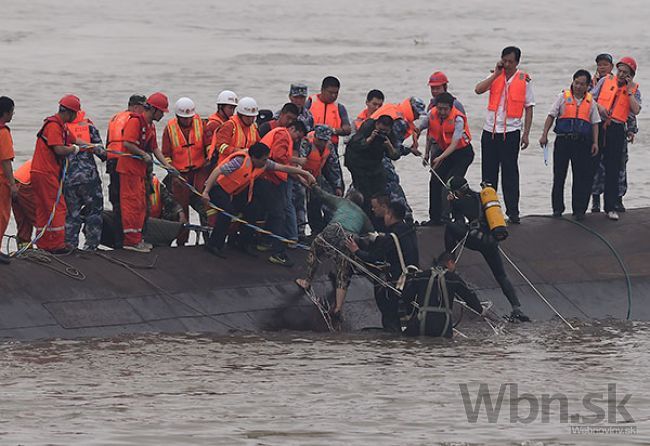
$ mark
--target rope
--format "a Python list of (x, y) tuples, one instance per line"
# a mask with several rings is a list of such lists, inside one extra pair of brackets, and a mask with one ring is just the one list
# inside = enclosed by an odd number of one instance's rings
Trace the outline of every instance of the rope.
[[(42, 265), (58, 273), (75, 280), (82, 281), (86, 279), (86, 275), (72, 265), (64, 261), (59, 257), (42, 250), (29, 250), (18, 255), (17, 258), (21, 259)], [(66, 268), (62, 271), (56, 268), (53, 264), (54, 261), (59, 263)]]
[(329, 304), (326, 300), (327, 308), (315, 294), (311, 286), (307, 289), (303, 289), (303, 290), (310, 301), (316, 306), (324, 320), (326, 325), (328, 329), (331, 333), (336, 331), (333, 326), (329, 312)]

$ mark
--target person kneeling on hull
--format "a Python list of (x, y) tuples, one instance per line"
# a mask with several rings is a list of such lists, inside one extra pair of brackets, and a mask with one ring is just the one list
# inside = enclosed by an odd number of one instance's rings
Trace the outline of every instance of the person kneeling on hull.
[(512, 307), (511, 319), (527, 322), (531, 320), (521, 311), (521, 305), (514, 288), (506, 274), (499, 250), (499, 241), (508, 237), (504, 219), (494, 189), (487, 185), (481, 193), (471, 190), (465, 178), (461, 177), (452, 177), (446, 185), (450, 191), (449, 198), (451, 202), (452, 222), (446, 225), (445, 232), (445, 244), (447, 252), (453, 252), (458, 243), (463, 241), (466, 237), (465, 246), (472, 250), (480, 252), (483, 256)]

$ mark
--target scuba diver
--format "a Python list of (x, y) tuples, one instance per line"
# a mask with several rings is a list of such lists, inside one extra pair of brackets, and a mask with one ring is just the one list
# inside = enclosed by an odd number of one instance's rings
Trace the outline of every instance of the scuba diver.
[(453, 252), (458, 243), (466, 238), (465, 245), (469, 249), (480, 252), (483, 256), (512, 307), (512, 311), (508, 319), (512, 321), (530, 322), (530, 318), (521, 311), (521, 305), (514, 288), (506, 274), (499, 248), (499, 242), (507, 237), (505, 222), (494, 188), (489, 185), (485, 185), (481, 193), (471, 190), (465, 178), (456, 176), (448, 180), (447, 187), (450, 191), (449, 197), (452, 213), (452, 221), (445, 226), (445, 247), (448, 252)]

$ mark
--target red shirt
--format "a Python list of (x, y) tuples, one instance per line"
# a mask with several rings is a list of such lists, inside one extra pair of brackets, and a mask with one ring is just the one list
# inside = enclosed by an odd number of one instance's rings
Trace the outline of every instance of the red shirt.
[[(132, 143), (146, 152), (151, 153), (158, 147), (157, 142), (155, 126), (146, 122), (143, 116), (138, 116), (134, 114), (127, 122), (124, 128), (123, 135), (123, 141)], [(142, 177), (146, 177), (146, 163), (139, 159), (133, 158), (129, 156), (120, 156), (116, 171), (121, 174), (132, 175)]]
[[(12, 161), (14, 158), (14, 151), (13, 142), (9, 127), (3, 124), (0, 124), (0, 162), (5, 161)], [(4, 181), (4, 174), (2, 169), (0, 167), (0, 182)]]
[[(270, 149), (269, 159), (279, 164), (289, 165), (293, 154), (293, 141), (289, 132), (286, 127), (277, 127), (265, 135), (261, 142), (267, 145)], [(283, 172), (268, 171), (264, 173), (264, 178), (267, 179), (276, 185), (287, 181), (288, 174)]]
[(33, 159), (31, 171), (46, 174), (52, 174), (58, 176), (61, 171), (63, 157), (56, 155), (53, 149), (54, 146), (64, 146), (76, 143), (76, 138), (71, 134), (58, 114), (46, 118), (44, 125), (38, 134)]

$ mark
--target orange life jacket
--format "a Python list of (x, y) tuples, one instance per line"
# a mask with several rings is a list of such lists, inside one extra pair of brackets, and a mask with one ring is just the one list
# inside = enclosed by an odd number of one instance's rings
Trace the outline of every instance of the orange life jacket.
[(152, 184), (153, 192), (149, 196), (149, 216), (152, 218), (160, 218), (162, 214), (161, 186), (157, 177), (153, 176), (152, 180)]
[[(597, 101), (600, 105), (609, 111), (611, 119), (615, 120), (622, 123), (626, 122), (630, 113), (630, 101), (626, 85), (619, 87), (617, 81), (617, 77), (610, 73), (605, 79), (600, 90)], [(639, 85), (634, 83), (633, 94), (637, 91)]]
[[(312, 114), (314, 121), (314, 125), (321, 124), (325, 124), (334, 129), (340, 128), (342, 124), (342, 120), (339, 111), (338, 103), (334, 102), (335, 103), (326, 104), (320, 100), (319, 95), (315, 94), (310, 97), (311, 101), (311, 104), (309, 109)], [(339, 139), (338, 135), (333, 135), (331, 139), (334, 144), (338, 144)]]
[(355, 130), (359, 130), (360, 127), (364, 121), (368, 119), (368, 110), (367, 108), (365, 109), (359, 113), (357, 117), (354, 121), (354, 124)]
[(131, 112), (127, 111), (122, 111), (113, 116), (109, 122), (108, 127), (107, 148), (109, 151), (107, 155), (108, 159), (115, 159), (119, 157), (119, 155), (111, 152), (115, 152), (124, 153), (125, 151), (123, 147), (123, 130), (128, 120), (131, 116)]
[[(211, 130), (213, 135), (217, 132), (220, 127), (225, 123), (227, 119), (222, 117), (217, 111), (208, 117), (206, 124), (211, 127), (215, 127)], [(208, 147), (207, 152), (207, 159), (211, 159), (214, 153), (215, 148), (214, 145), (214, 139), (212, 139)]]
[(247, 150), (241, 150), (233, 153), (228, 156), (218, 164), (221, 166), (235, 158), (243, 156), (244, 159), (240, 168), (228, 175), (221, 175), (217, 178), (217, 182), (225, 192), (233, 196), (242, 192), (248, 187), (248, 202), (252, 201), (253, 193), (253, 186), (256, 179), (263, 174), (266, 168), (254, 168), (252, 160)]
[(62, 133), (64, 145), (68, 145), (72, 140), (70, 133), (65, 124), (58, 115), (54, 115), (45, 119), (43, 125), (37, 134), (37, 140), (34, 155), (32, 159), (32, 169), (38, 172), (59, 175), (61, 170), (63, 157), (56, 155), (56, 154), (43, 134), (46, 127), (51, 124), (55, 124)]
[(31, 172), (32, 160), (30, 159), (24, 163), (13, 172), (14, 177), (16, 181), (24, 185), (28, 185), (31, 184)]
[(407, 98), (399, 104), (389, 103), (385, 103), (370, 116), (376, 120), (381, 116), (386, 115), (390, 116), (393, 120), (402, 119), (407, 123), (408, 127), (405, 138), (409, 137), (413, 133), (415, 117), (410, 102), (410, 98)]
[(87, 142), (85, 143), (90, 143), (90, 126), (92, 123), (89, 119), (85, 117), (85, 112), (82, 110), (77, 113), (77, 116), (74, 121), (66, 124), (67, 127), (71, 133), (75, 136), (77, 140), (81, 140)]
[[(513, 76), (512, 80), (507, 88), (505, 92), (505, 108), (506, 118), (520, 119), (523, 115), (526, 96), (526, 86), (530, 78), (528, 74), (518, 70)], [(488, 110), (495, 112), (495, 125), (496, 123), (496, 116), (504, 89), (506, 85), (506, 77), (505, 71), (491, 83), (489, 97)]]
[[(232, 136), (229, 144), (224, 143), (219, 147), (215, 148), (219, 151), (219, 156), (220, 158), (228, 156), (234, 151), (241, 149), (247, 149), (259, 141), (259, 134), (255, 123), (247, 127), (243, 123), (237, 114), (235, 114), (228, 121), (233, 123), (233, 126)], [(214, 143), (214, 138), (219, 131), (215, 131), (213, 138), (213, 145)]]
[(440, 119), (437, 108), (433, 107), (430, 113), (428, 129), (428, 136), (434, 139), (440, 148), (443, 150), (447, 149), (451, 143), (455, 128), (455, 124), (456, 118), (460, 116), (464, 122), (464, 132), (457, 146), (457, 149), (465, 148), (471, 143), (471, 137), (467, 117), (455, 107), (452, 107), (450, 114), (442, 123)]
[[(280, 164), (288, 165), (290, 162), (293, 155), (293, 141), (287, 127), (276, 127), (269, 131), (261, 140), (261, 142), (270, 148), (270, 152), (269, 159)], [(277, 185), (281, 182), (286, 182), (288, 178), (288, 173), (276, 171), (267, 171), (264, 175), (265, 179), (269, 180), (273, 183)], [(289, 140), (289, 146), (286, 153), (279, 153), (279, 149), (274, 142), (278, 133), (283, 133), (285, 137)], [(288, 158), (287, 163), (281, 158)]]
[(314, 143), (314, 132), (312, 131), (306, 136), (311, 145), (311, 149), (309, 153), (306, 158), (306, 161), (303, 167), (303, 169), (311, 173), (315, 178), (319, 177), (322, 173), (322, 169), (326, 163), (328, 158), (330, 154), (329, 144), (326, 145), (324, 149), (321, 153)]
[(192, 121), (192, 125), (190, 130), (189, 141), (187, 141), (179, 124), (177, 118), (172, 118), (167, 125), (167, 129), (171, 144), (172, 153), (171, 160), (171, 165), (181, 172), (185, 172), (202, 167), (206, 161), (206, 153), (204, 145), (204, 127), (203, 122), (199, 116), (195, 114)]

